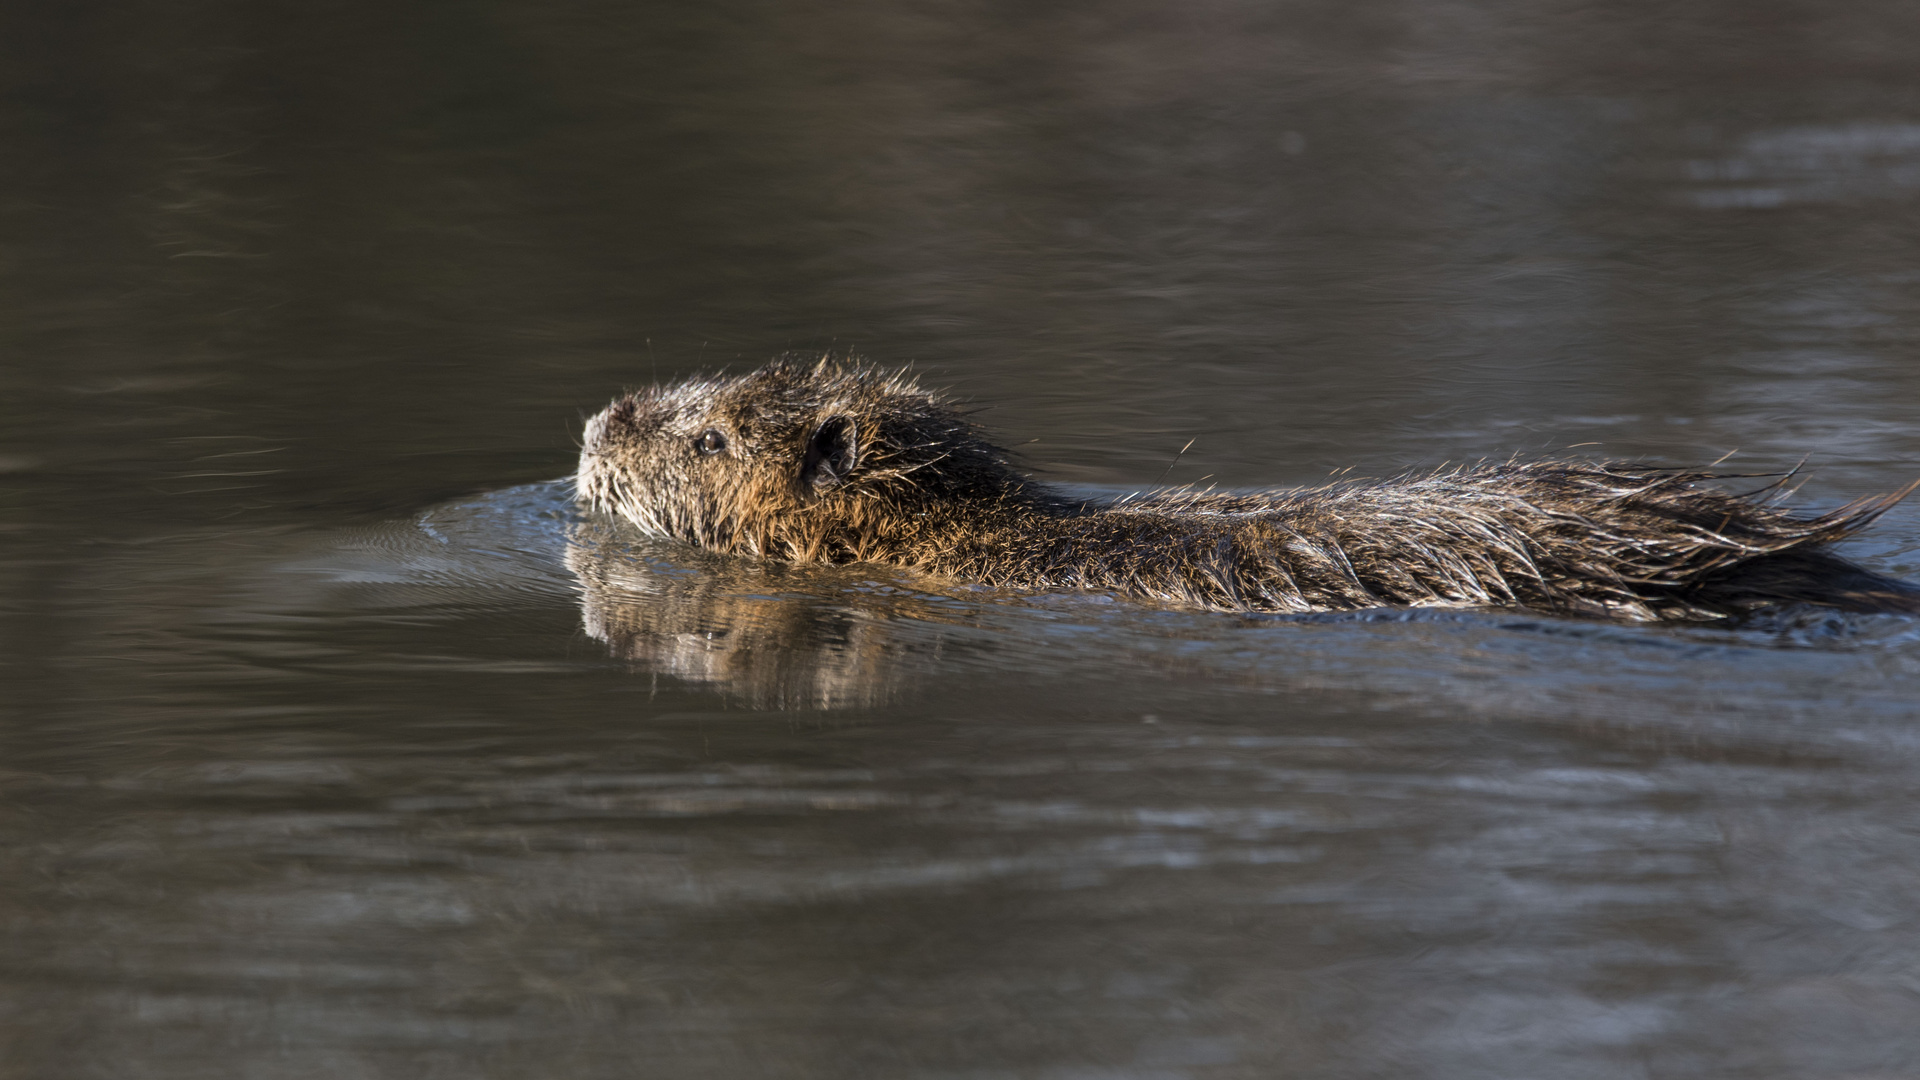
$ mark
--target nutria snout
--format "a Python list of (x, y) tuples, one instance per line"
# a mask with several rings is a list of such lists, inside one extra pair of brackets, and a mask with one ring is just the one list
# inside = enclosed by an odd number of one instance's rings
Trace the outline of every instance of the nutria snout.
[(1739, 496), (1709, 486), (1721, 473), (1558, 459), (1508, 461), (1396, 478), (1246, 494), (1161, 491), (1104, 505), (1075, 500), (1025, 477), (972, 422), (904, 375), (856, 363), (781, 359), (743, 376), (694, 380), (624, 396), (587, 422), (577, 478), (578, 498), (648, 531), (718, 551), (800, 562), (874, 561), (956, 580), (1027, 589), (1091, 589), (1219, 610), (1305, 612), (1397, 605), (1504, 607), (1632, 620), (1698, 620), (1728, 617), (1760, 605), (1801, 602), (1854, 610), (1920, 612), (1920, 588), (1873, 574), (1824, 550), (1869, 524), (1919, 485), (1810, 517), (1778, 505), (1779, 487)]

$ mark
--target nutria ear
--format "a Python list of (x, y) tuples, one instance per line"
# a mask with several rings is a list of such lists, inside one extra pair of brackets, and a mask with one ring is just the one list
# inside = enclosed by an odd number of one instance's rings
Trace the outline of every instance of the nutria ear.
[(810, 438), (799, 477), (802, 486), (817, 491), (825, 491), (845, 481), (858, 463), (860, 447), (856, 425), (846, 416), (836, 416), (824, 421)]

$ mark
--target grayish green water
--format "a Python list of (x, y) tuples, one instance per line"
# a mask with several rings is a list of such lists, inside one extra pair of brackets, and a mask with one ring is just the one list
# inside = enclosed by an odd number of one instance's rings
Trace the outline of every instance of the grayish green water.
[[(802, 349), (854, 350), (954, 389), (1049, 479), (1111, 491), (1169, 481), (1271, 486), (1517, 452), (1563, 451), (1774, 470), (1809, 456), (1808, 507), (1902, 486), (1920, 469), (1920, 7), (1890, 2), (1079, 4), (183, 3), (13, 4), (0, 18), (0, 1077), (219, 1077), (1851, 1078), (1920, 1076), (1920, 622), (1788, 613), (1738, 629), (1634, 629), (1495, 612), (1249, 619), (709, 558), (578, 514), (563, 488), (580, 419), (622, 388)], [(1878, 571), (1920, 578), (1920, 507), (1904, 507), (1848, 550)]]

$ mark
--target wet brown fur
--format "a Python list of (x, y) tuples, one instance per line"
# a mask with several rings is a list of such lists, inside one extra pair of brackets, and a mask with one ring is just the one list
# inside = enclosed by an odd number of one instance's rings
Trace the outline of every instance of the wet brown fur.
[[(697, 380), (628, 394), (588, 421), (577, 479), (578, 498), (646, 530), (718, 551), (800, 562), (879, 561), (950, 579), (1025, 589), (1092, 589), (1217, 610), (1307, 612), (1399, 605), (1503, 607), (1641, 621), (1716, 619), (1763, 605), (1802, 602), (1853, 610), (1920, 612), (1920, 589), (1869, 572), (1823, 550), (1872, 522), (1920, 484), (1811, 517), (1778, 506), (1779, 485), (1743, 496), (1707, 486), (1725, 474), (1573, 460), (1515, 460), (1399, 477), (1248, 494), (1158, 491), (1108, 504), (1075, 500), (1024, 477), (971, 421), (903, 375), (859, 364), (782, 359), (744, 376)], [(725, 449), (704, 453), (699, 442), (708, 431), (720, 432)]]

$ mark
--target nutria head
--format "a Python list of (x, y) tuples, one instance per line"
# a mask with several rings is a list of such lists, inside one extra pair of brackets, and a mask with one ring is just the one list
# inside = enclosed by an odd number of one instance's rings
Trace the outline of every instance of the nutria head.
[(937, 506), (1018, 496), (1027, 486), (998, 450), (950, 406), (903, 375), (858, 364), (783, 358), (744, 376), (699, 379), (621, 397), (587, 422), (577, 477), (578, 497), (594, 507), (622, 516), (650, 534), (682, 539), (712, 550), (838, 561), (866, 550), (869, 537)]

